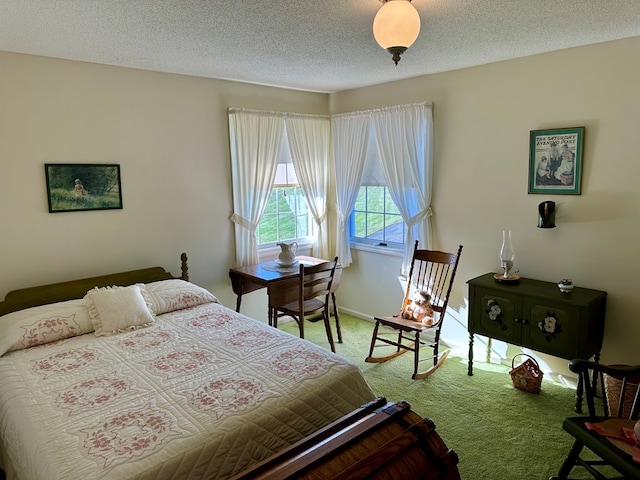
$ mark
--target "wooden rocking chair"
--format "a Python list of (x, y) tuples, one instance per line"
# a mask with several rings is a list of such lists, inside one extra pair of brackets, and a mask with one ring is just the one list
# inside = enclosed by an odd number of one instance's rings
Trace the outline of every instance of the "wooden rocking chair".
[[(372, 337), (369, 354), (365, 361), (371, 363), (380, 363), (396, 357), (408, 351), (414, 351), (414, 366), (413, 379), (426, 378), (442, 364), (450, 350), (446, 350), (440, 357), (438, 354), (440, 333), (462, 249), (461, 244), (456, 254), (436, 251), (418, 249), (418, 241), (416, 241), (401, 311), (392, 317), (374, 317), (376, 321)], [(434, 317), (430, 320), (417, 321), (409, 317), (410, 306), (415, 291), (425, 291), (430, 294)], [(394, 346), (396, 351), (383, 356), (374, 356), (374, 349), (387, 347)], [(419, 373), (419, 362), (432, 359), (432, 366), (425, 371)], [(421, 345), (432, 348), (432, 355), (423, 358), (419, 355)], [(433, 332), (434, 337), (432, 341), (425, 341), (419, 337), (425, 332)], [(380, 328), (380, 326), (393, 328), (396, 332), (390, 332)], [(405, 339), (408, 343), (403, 343)]]

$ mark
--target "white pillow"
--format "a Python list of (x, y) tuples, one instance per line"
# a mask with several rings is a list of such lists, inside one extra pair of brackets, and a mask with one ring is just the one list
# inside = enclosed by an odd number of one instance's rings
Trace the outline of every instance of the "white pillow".
[(192, 283), (179, 279), (169, 279), (145, 284), (142, 289), (142, 294), (145, 299), (151, 306), (153, 313), (157, 315), (196, 306), (202, 304), (215, 302), (219, 303), (217, 298), (207, 290)]
[(111, 287), (95, 288), (87, 292), (85, 296), (90, 318), (95, 330), (95, 336), (104, 336), (148, 326), (154, 323), (154, 316), (142, 295), (140, 285), (132, 285), (127, 287), (115, 286)]
[(83, 299), (78, 299), (40, 306), (32, 307), (0, 316), (0, 356), (9, 351), (19, 350), (56, 341), (91, 332), (94, 330), (86, 304)]

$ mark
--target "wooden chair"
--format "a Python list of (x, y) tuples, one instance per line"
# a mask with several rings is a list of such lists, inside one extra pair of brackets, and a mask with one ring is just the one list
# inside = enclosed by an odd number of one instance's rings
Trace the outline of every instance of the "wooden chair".
[[(372, 337), (369, 354), (365, 361), (371, 363), (377, 363), (389, 360), (408, 351), (414, 351), (414, 370), (412, 378), (417, 379), (425, 378), (435, 371), (442, 363), (448, 354), (449, 350), (438, 356), (440, 333), (462, 249), (460, 245), (456, 254), (427, 250), (419, 250), (416, 242), (401, 311), (392, 317), (375, 317), (375, 325)], [(426, 290), (431, 296), (431, 302), (434, 312), (434, 317), (430, 325), (403, 316), (408, 310), (407, 308), (411, 303), (415, 290), (420, 291)], [(374, 356), (374, 349), (384, 347), (395, 346), (395, 351), (391, 354), (380, 356)], [(431, 359), (433, 363), (430, 368), (422, 372), (418, 372), (420, 362)], [(432, 354), (421, 359), (420, 348), (422, 344), (432, 349)], [(434, 336), (432, 341), (421, 340), (421, 333), (432, 332)], [(390, 334), (388, 329), (380, 329), (381, 325), (395, 330)]]
[[(626, 479), (640, 479), (640, 464), (633, 461), (632, 454), (640, 455), (640, 446), (628, 443), (615, 438), (621, 435), (623, 427), (632, 429), (640, 414), (640, 389), (637, 384), (640, 379), (640, 365), (632, 366), (608, 366), (580, 359), (572, 359), (569, 364), (569, 369), (579, 375), (583, 386), (588, 408), (588, 416), (572, 417), (566, 418), (563, 423), (563, 429), (576, 439), (557, 476), (549, 480), (567, 479), (574, 467), (583, 467), (595, 479), (620, 478), (620, 475), (608, 476), (616, 471)], [(585, 447), (593, 453), (587, 457), (580, 455)], [(600, 398), (596, 398), (598, 386), (602, 393)]]
[[(332, 261), (325, 262), (312, 266), (306, 266), (300, 263), (300, 272), (295, 282), (295, 286), (279, 289), (271, 293), (270, 300), (273, 311), (274, 326), (277, 327), (278, 318), (282, 316), (290, 316), (297, 322), (300, 333), (300, 338), (304, 338), (304, 317), (319, 312), (322, 316), (331, 350), (335, 354), (335, 347), (330, 322), (329, 304), (331, 295), (336, 293), (331, 289), (338, 260), (338, 256)], [(339, 337), (341, 340), (341, 335), (337, 316), (336, 317)], [(337, 313), (334, 295), (334, 311)]]
[[(333, 316), (335, 320), (337, 335), (338, 339), (338, 343), (343, 343), (341, 328), (339, 318), (339, 312), (337, 304), (336, 293), (339, 287), (342, 270), (339, 264), (335, 270), (333, 278), (331, 285), (331, 291), (330, 293), (331, 297), (332, 311), (330, 312), (330, 316)], [(323, 320), (323, 313), (321, 312), (307, 319), (311, 322), (315, 322)]]

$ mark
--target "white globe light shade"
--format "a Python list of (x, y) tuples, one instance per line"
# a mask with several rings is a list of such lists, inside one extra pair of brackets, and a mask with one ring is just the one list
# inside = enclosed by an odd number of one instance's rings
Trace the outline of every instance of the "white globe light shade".
[(416, 40), (420, 32), (421, 22), (419, 14), (409, 0), (389, 0), (382, 7), (375, 16), (373, 24), (373, 31), (375, 39), (381, 47), (387, 49), (391, 47), (410, 47)]

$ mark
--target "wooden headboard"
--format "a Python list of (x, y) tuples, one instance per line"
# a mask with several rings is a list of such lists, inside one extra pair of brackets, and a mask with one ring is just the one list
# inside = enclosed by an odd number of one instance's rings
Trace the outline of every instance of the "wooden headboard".
[(175, 277), (168, 272), (162, 267), (153, 267), (69, 281), (14, 290), (7, 293), (4, 301), (0, 303), (0, 315), (31, 307), (75, 299), (83, 298), (88, 291), (95, 287), (103, 287), (116, 285), (125, 286), (137, 283), (148, 283), (161, 280), (172, 279), (178, 279), (189, 280), (188, 273), (187, 257), (186, 253), (181, 253), (181, 276)]

